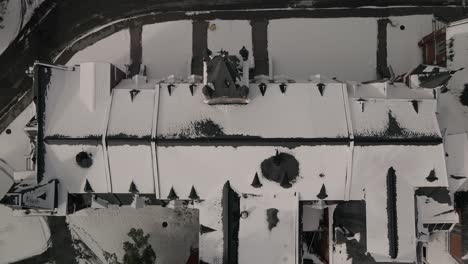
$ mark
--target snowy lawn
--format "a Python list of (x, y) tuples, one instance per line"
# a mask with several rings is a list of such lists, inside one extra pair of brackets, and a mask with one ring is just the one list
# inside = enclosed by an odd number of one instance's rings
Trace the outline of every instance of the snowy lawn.
[(41, 254), (43, 252), (48, 248), (48, 243), (50, 236), (50, 231), (48, 226), (43, 217), (21, 217), (13, 216), (10, 208), (0, 205), (0, 263), (9, 263), (17, 261)]
[(198, 210), (190, 209), (173, 209), (156, 206), (152, 206), (136, 210), (130, 207), (124, 207), (112, 209), (102, 209), (98, 210), (88, 209), (84, 210), (72, 215), (68, 216), (68, 220), (70, 227), (93, 252), (105, 263), (104, 252), (115, 253), (120, 261), (124, 254), (122, 244), (130, 239), (127, 235), (131, 228), (142, 229), (144, 233), (150, 235), (149, 241), (156, 254), (156, 259), (157, 263), (185, 263), (189, 257), (191, 248), (198, 248), (199, 227), (198, 220), (199, 219)]

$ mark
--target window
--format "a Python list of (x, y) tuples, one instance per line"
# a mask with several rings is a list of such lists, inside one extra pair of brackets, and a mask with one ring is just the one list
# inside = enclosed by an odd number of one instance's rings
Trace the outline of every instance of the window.
[(437, 224), (424, 224), (423, 227), (428, 228), (429, 232), (442, 231), (448, 231), (451, 227), (454, 224), (450, 223), (441, 223)]

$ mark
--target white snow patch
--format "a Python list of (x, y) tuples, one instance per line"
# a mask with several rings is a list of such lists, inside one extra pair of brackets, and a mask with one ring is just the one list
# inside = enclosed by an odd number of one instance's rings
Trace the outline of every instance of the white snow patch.
[(205, 137), (191, 130), (194, 123), (209, 120), (218, 125), (225, 135), (239, 135), (260, 136), (266, 138), (326, 138), (347, 137), (348, 131), (345, 114), (343, 89), (346, 89), (343, 84), (335, 83), (327, 83), (322, 97), (315, 83), (296, 83), (288, 85), (286, 92), (282, 94), (278, 84), (267, 84), (265, 96), (262, 96), (257, 84), (250, 84), (249, 103), (245, 105), (209, 105), (205, 103), (201, 85), (197, 87), (192, 97), (189, 88), (189, 84), (177, 84), (170, 96), (166, 84), (161, 84), (157, 131), (158, 137), (179, 138), (181, 133), (190, 138)]
[(111, 63), (115, 65), (124, 70), (126, 64), (130, 64), (130, 37), (128, 29), (125, 29), (100, 40), (93, 44), (77, 52), (66, 64), (68, 66), (78, 65), (85, 62), (106, 62)]
[[(468, 135), (464, 133), (457, 134), (447, 135), (445, 139), (444, 144), (445, 150), (448, 156), (446, 158), (448, 174), (450, 178), (449, 179), (451, 193), (453, 194), (457, 191), (462, 191), (467, 190), (468, 186), (467, 182), (468, 170)], [(466, 177), (464, 178), (457, 178), (459, 177)]]
[[(131, 228), (139, 228), (143, 229), (144, 233), (150, 235), (149, 242), (155, 252), (158, 263), (185, 263), (190, 255), (190, 249), (198, 247), (199, 226), (198, 221), (198, 211), (191, 209), (180, 209), (174, 210), (157, 206), (150, 206), (136, 210), (128, 206), (112, 209), (103, 209), (97, 210), (87, 209), (73, 215), (68, 216), (68, 221), (71, 229), (76, 232), (84, 243), (97, 255), (99, 259), (105, 263), (103, 252), (115, 253), (120, 261), (125, 253), (122, 246), (125, 241), (131, 240), (127, 235)], [(167, 228), (162, 227), (163, 222), (167, 222)]]
[(350, 100), (351, 116), (355, 135), (366, 136), (390, 136), (395, 137), (391, 135), (384, 135), (389, 121), (389, 112), (393, 116), (400, 126), (408, 135), (401, 136), (397, 135), (397, 137), (430, 136), (437, 136), (441, 137), (436, 117), (434, 113), (436, 102), (435, 100), (422, 100), (418, 102), (418, 112), (414, 110), (411, 100), (396, 100), (374, 99), (367, 99), (365, 102), (355, 98)]
[(110, 136), (115, 136), (122, 134), (129, 136), (136, 136), (140, 137), (151, 136), (153, 123), (153, 116), (155, 100), (155, 89), (146, 89), (138, 90), (136, 95), (131, 99), (131, 89), (113, 89), (112, 101), (109, 119), (107, 135)]
[(1, 263), (10, 263), (22, 260), (42, 253), (49, 247), (50, 230), (44, 218), (32, 216), (28, 217), (17, 217), (12, 215), (12, 209), (11, 209), (0, 204), (0, 249)]
[(110, 100), (110, 86), (95, 85), (95, 105), (94, 109), (90, 109), (87, 102), (79, 99), (81, 81), (80, 78), (80, 68), (76, 66), (74, 71), (54, 69), (50, 69), (51, 73), (51, 79), (46, 94), (44, 132), (45, 136), (54, 136), (59, 135), (78, 138), (83, 137), (102, 135), (105, 119), (106, 110)]
[[(383, 257), (388, 255), (389, 250), (388, 239), (382, 239), (387, 237), (387, 213), (386, 209), (387, 195), (386, 177), (389, 168), (393, 166), (397, 180), (397, 196), (398, 260), (414, 261), (416, 244), (415, 227), (414, 191), (416, 187), (433, 186), (448, 186), (447, 177), (442, 145), (432, 146), (384, 146), (355, 146), (353, 158), (353, 176), (351, 186), (351, 200), (357, 200), (365, 198), (366, 202), (367, 236), (367, 250), (375, 256)], [(438, 179), (431, 183), (425, 179), (429, 174), (433, 169)]]
[[(465, 69), (454, 74), (452, 78), (449, 83), (448, 87), (456, 94), (458, 94), (464, 89), (464, 85), (468, 83), (468, 48), (467, 50), (468, 42), (468, 23), (461, 23), (457, 25), (449, 26), (446, 30), (446, 40), (448, 57), (447, 60), (447, 67), (451, 70), (457, 70), (461, 68)], [(453, 58), (449, 58), (452, 53)], [(451, 47), (449, 46), (454, 45)]]
[[(254, 196), (241, 196), (240, 201), (240, 211), (248, 211), (248, 218), (240, 218), (239, 229), (239, 246), (238, 250), (239, 258), (239, 263), (294, 263), (297, 249), (297, 218), (298, 210), (297, 197), (291, 194)], [(270, 230), (267, 218), (267, 209), (276, 209), (278, 221), (275, 227)]]
[(438, 114), (437, 116), (440, 126), (440, 130), (446, 130), (447, 135), (463, 133), (468, 132), (468, 108), (460, 103), (459, 99), (459, 95), (455, 93), (455, 91), (444, 93), (439, 95), (437, 109)]
[(426, 258), (428, 263), (434, 263), (455, 264), (459, 263), (449, 254), (451, 253), (447, 251), (448, 240), (449, 232), (436, 232), (431, 235), (430, 240), (426, 245), (427, 249), (427, 256)]
[[(45, 144), (44, 167), (44, 178), (42, 182), (46, 182), (52, 179), (59, 179), (60, 183), (60, 189), (73, 193), (84, 193), (84, 187), (87, 179), (88, 180), (93, 190), (98, 193), (107, 193), (110, 189), (106, 178), (104, 158), (102, 145), (81, 145), (77, 144), (57, 145), (51, 145)], [(83, 168), (78, 165), (76, 161), (76, 155), (83, 151), (91, 154), (93, 162), (92, 166), (88, 168)], [(60, 198), (58, 202), (62, 202)]]
[[(201, 198), (210, 196), (213, 190), (222, 190), (222, 186), (229, 180), (232, 187), (242, 193), (261, 194), (293, 193), (298, 192), (301, 200), (316, 200), (323, 183), (329, 196), (325, 200), (344, 200), (345, 195), (346, 173), (348, 150), (348, 145), (331, 145), (329, 146), (303, 146), (292, 149), (268, 146), (240, 147), (185, 146), (171, 147), (157, 147), (158, 165), (159, 178), (162, 198), (167, 197), (172, 186), (180, 199), (188, 199), (192, 184)], [(276, 182), (270, 181), (263, 177), (260, 166), (262, 161), (275, 155), (277, 149), (281, 152), (289, 153), (299, 161), (299, 175), (291, 188), (285, 189)], [(250, 186), (257, 172), (263, 186), (259, 189)], [(325, 177), (319, 177), (322, 173)]]
[(332, 256), (333, 262), (331, 263), (348, 264), (352, 264), (352, 258), (349, 257), (347, 253), (346, 244), (347, 243), (342, 243), (340, 244), (334, 244), (333, 246), (334, 248), (332, 252)]
[(152, 24), (143, 26), (142, 41), (142, 63), (147, 66), (147, 74), (149, 78), (156, 79), (160, 79), (170, 75), (174, 75), (179, 77), (186, 78), (190, 73), (190, 64), (192, 57), (192, 21), (183, 20), (181, 21), (176, 21)]
[(218, 190), (217, 192), (212, 192), (212, 195), (200, 203), (195, 207), (199, 208), (200, 224), (215, 230), (211, 232), (202, 234), (200, 232), (199, 241), (199, 259), (209, 263), (222, 263), (223, 259), (224, 245), (223, 239), (224, 235), (222, 219), (222, 214), (223, 210), (221, 202), (222, 196), (222, 190)]
[(273, 65), (273, 75), (284, 74), (296, 80), (306, 80), (312, 74), (320, 73), (332, 77), (336, 77), (341, 80), (353, 80), (362, 81), (376, 79), (376, 72), (377, 23), (375, 18), (341, 18), (297, 19), (290, 19), (270, 20), (268, 27), (268, 46), (270, 59)]
[(145, 145), (112, 145), (111, 142), (108, 146), (109, 163), (112, 187), (112, 192), (117, 193), (128, 193), (132, 182), (133, 182), (140, 193), (155, 193), (155, 179), (153, 176), (153, 172), (151, 146), (149, 143)]

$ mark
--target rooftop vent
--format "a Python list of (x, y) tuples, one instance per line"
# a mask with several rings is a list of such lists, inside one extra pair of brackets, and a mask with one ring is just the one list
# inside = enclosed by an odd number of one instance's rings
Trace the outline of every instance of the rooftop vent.
[(324, 184), (322, 184), (322, 186), (318, 195), (317, 194), (317, 198), (321, 199), (322, 200), (328, 197), (328, 195), (326, 191), (326, 188)]
[(130, 92), (131, 101), (133, 102), (133, 101), (137, 94), (138, 95), (140, 92), (140, 90), (132, 89)]
[(173, 187), (171, 187), (169, 194), (167, 198), (170, 200), (174, 200), (179, 199), (179, 198), (175, 191)]
[(88, 168), (92, 166), (93, 162), (92, 158), (92, 154), (82, 151), (83, 152), (79, 152), (76, 156), (76, 161), (79, 166), (83, 168)]
[(94, 191), (90, 184), (88, 180), (86, 180), (84, 188), (84, 191), (88, 193), (94, 192)]
[(322, 83), (318, 83), (317, 86), (319, 91), (321, 95), (322, 96), (323, 96), (325, 89), (325, 87), (326, 85)]
[(138, 193), (139, 191), (137, 187), (133, 181), (132, 181), (129, 188), (129, 192), (132, 193)]
[(256, 172), (253, 180), (251, 184), (251, 186), (255, 188), (259, 188), (262, 187), (262, 184), (259, 179), (258, 173)]
[(197, 200), (200, 199), (200, 198), (197, 193), (193, 185), (192, 184), (191, 192), (190, 190), (189, 198), (193, 200)]

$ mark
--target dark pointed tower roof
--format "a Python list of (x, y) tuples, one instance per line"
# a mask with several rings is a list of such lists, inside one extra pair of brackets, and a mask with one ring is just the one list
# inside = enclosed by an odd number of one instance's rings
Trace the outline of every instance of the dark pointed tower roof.
[(255, 188), (259, 188), (262, 187), (262, 184), (259, 179), (258, 173), (256, 172), (253, 180), (251, 184), (251, 186)]
[(438, 180), (438, 176), (437, 178), (434, 168), (433, 170), (431, 170), (428, 177), (426, 177), (426, 180), (430, 182), (434, 182), (434, 181)]
[(139, 191), (134, 182), (132, 181), (129, 188), (129, 192), (132, 193), (138, 193)]
[(190, 190), (189, 198), (193, 200), (197, 200), (200, 199), (200, 198), (197, 193), (193, 185), (192, 184), (191, 192)]
[(174, 200), (179, 199), (179, 198), (174, 190), (174, 189), (172, 186), (169, 194), (167, 197), (169, 200)]
[(321, 199), (322, 200), (328, 197), (328, 195), (326, 191), (326, 188), (324, 184), (322, 184), (322, 186), (318, 195), (317, 194), (317, 198)]
[(94, 192), (94, 191), (90, 184), (88, 180), (86, 180), (84, 188), (84, 191), (88, 193)]
[(323, 96), (325, 88), (326, 85), (322, 83), (318, 83), (317, 86), (319, 91), (321, 95), (322, 96)]
[(419, 102), (416, 100), (412, 100), (411, 102), (414, 109), (417, 114), (419, 111)]
[(204, 225), (200, 225), (200, 234), (203, 234), (212, 232), (216, 231), (215, 229), (208, 227)]

